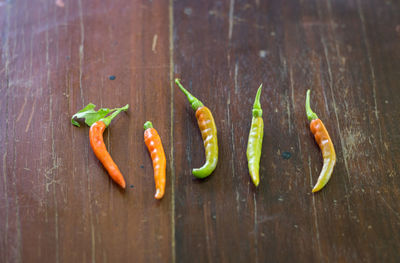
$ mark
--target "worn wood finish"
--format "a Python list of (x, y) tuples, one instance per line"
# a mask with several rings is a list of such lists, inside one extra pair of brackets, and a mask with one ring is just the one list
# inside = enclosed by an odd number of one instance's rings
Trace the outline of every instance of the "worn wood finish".
[[(0, 262), (7, 262), (361, 262), (400, 262), (400, 166), (400, 141), (398, 120), (400, 116), (400, 7), (397, 1), (328, 0), (324, 1), (188, 1), (153, 1), (137, 0), (95, 1), (12, 0), (0, 2), (1, 59), (0, 64), (0, 144), (1, 167), (0, 190)], [(128, 182), (124, 192), (111, 181), (89, 147), (88, 127), (76, 128), (70, 124), (70, 116), (89, 102), (106, 107), (115, 107), (130, 103), (131, 109), (114, 120), (105, 133), (105, 142)], [(191, 174), (191, 169), (203, 165), (204, 152), (194, 113), (185, 97), (173, 83), (174, 77), (180, 77), (184, 86), (212, 110), (218, 129), (220, 155), (217, 169), (207, 180), (197, 180)], [(336, 147), (338, 161), (330, 183), (320, 192), (313, 195), (311, 190), (321, 168), (320, 152), (310, 133), (304, 111), (305, 91), (312, 88), (312, 107), (326, 124)], [(259, 83), (264, 84), (261, 100), (264, 113), (265, 133), (261, 164), (261, 181), (258, 190), (250, 183), (245, 154), (253, 100)], [(143, 122), (151, 120), (162, 138), (168, 161), (166, 195), (162, 201), (155, 201), (151, 162), (143, 141)]]

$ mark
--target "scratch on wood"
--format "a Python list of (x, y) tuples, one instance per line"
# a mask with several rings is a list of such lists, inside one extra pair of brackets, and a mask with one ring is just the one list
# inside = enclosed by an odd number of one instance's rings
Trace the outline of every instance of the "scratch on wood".
[[(231, 156), (231, 166), (233, 178), (236, 178), (235, 161), (236, 152), (234, 138), (234, 129), (233, 124), (231, 120), (230, 113), (230, 106), (231, 94), (229, 90), (228, 94), (227, 107), (228, 105), (227, 113), (228, 125), (230, 126), (231, 138), (232, 151)], [(239, 206), (240, 204), (239, 199), (239, 195), (237, 187), (235, 189), (236, 193), (237, 211), (239, 214)]]
[(256, 192), (253, 193), (254, 212), (254, 238), (255, 238), (254, 242), (255, 246), (255, 250), (256, 262), (258, 262), (258, 227), (257, 210), (257, 205), (256, 196)]
[(372, 61), (371, 50), (369, 42), (368, 42), (364, 16), (360, 2), (360, 0), (357, 0), (358, 11), (361, 22), (363, 40), (365, 44), (366, 48), (369, 66), (371, 74), (372, 85), (372, 89), (374, 101), (374, 111), (379, 131), (380, 142), (383, 144), (381, 127), (379, 119), (379, 113), (377, 104), (376, 91), (376, 85), (375, 70)]
[(35, 107), (37, 99), (35, 96), (35, 99), (33, 103), (30, 115), (25, 129), (25, 133), (27, 133), (29, 129), (33, 116), (33, 115), (35, 111)]
[[(5, 251), (9, 250), (8, 243), (9, 218), (9, 210), (7, 182), (7, 163), (8, 143), (9, 121), (9, 113), (8, 109), (9, 105), (8, 100), (9, 102), (9, 88), (10, 90), (9, 81), (9, 37), (11, 5), (7, 5), (6, 10), (6, 26), (4, 36), (4, 42), (3, 52), (5, 59), (5, 64), (4, 68), (7, 86), (6, 97), (6, 106), (5, 119), (6, 117), (5, 123), (6, 127), (5, 134), (5, 152), (3, 155), (3, 172), (4, 194), (6, 204), (5, 213), (5, 218), (4, 241), (4, 245)], [(6, 252), (4, 254), (4, 262), (8, 262), (8, 253)]]
[[(56, 52), (55, 56), (56, 60), (56, 68), (58, 68), (59, 62), (59, 41), (56, 41)], [(56, 39), (59, 39), (59, 27), (56, 27), (55, 29)], [(54, 23), (58, 23), (57, 22), (58, 17), (56, 16), (54, 16)]]
[(290, 106), (289, 102), (287, 98), (287, 93), (285, 97), (287, 110), (288, 118), (288, 129), (290, 135), (292, 132), (292, 128), (291, 113)]
[(297, 137), (298, 143), (299, 151), (300, 157), (302, 154), (302, 150), (300, 138), (299, 133), (297, 133)]
[(237, 61), (235, 64), (234, 82), (235, 88), (235, 94), (238, 94), (239, 90), (238, 83), (238, 74), (239, 66)]
[(380, 199), (381, 199), (386, 206), (392, 211), (398, 220), (399, 223), (400, 221), (400, 214), (389, 205), (389, 202), (388, 204), (386, 200), (385, 200), (381, 194), (379, 194)]
[(81, 38), (81, 42), (79, 48), (79, 83), (82, 106), (84, 103), (84, 99), (82, 83), (83, 71), (84, 50), (84, 40), (85, 34), (83, 21), (82, 4), (82, 0), (78, 0), (79, 12), (80, 22)]
[[(324, 100), (325, 105), (328, 115), (330, 115), (328, 100), (327, 101), (326, 93), (324, 88), (322, 88), (322, 92)], [(329, 67), (328, 68), (328, 73), (331, 77), (332, 74)]]
[(237, 203), (236, 208), (238, 215), (240, 211), (240, 203), (239, 199), (240, 201), (240, 196), (237, 188), (235, 189), (236, 197), (236, 203)]
[[(15, 262), (22, 262), (21, 258), (23, 249), (22, 246), (21, 224), (20, 216), (19, 197), (17, 186), (18, 185), (17, 180), (16, 172), (17, 168), (16, 164), (18, 164), (16, 160), (17, 156), (16, 144), (14, 142), (13, 148), (14, 152), (13, 157), (13, 164), (14, 162), (12, 174), (13, 178), (13, 182), (12, 184), (14, 189), (15, 197), (15, 205), (14, 203), (15, 209), (15, 213), (16, 235), (16, 255), (14, 256), (15, 260)], [(15, 131), (15, 125), (13, 125), (13, 135), (15, 136), (16, 132)]]
[[(5, 114), (6, 118), (5, 123), (6, 123), (5, 138), (5, 152), (3, 156), (3, 173), (4, 193), (6, 205), (5, 213), (6, 219), (5, 219), (4, 242), (4, 246), (7, 250), (8, 248), (8, 239), (9, 217), (9, 210), (7, 182), (7, 164), (8, 142), (9, 120), (9, 115), (8, 106), (9, 96), (7, 91), (6, 100), (6, 110)], [(8, 80), (8, 68), (7, 64), (8, 58), (8, 36), (6, 36), (5, 53), (4, 51), (6, 63), (5, 69), (6, 77)], [(8, 32), (9, 24), (9, 10), (7, 10), (7, 27), (6, 31)], [(4, 253), (4, 257), (5, 261), (3, 262), (8, 262), (8, 253)], [(9, 85), (7, 80), (7, 90), (9, 90)]]
[[(96, 259), (95, 261), (95, 230), (93, 222), (93, 221), (91, 218), (91, 245), (92, 255), (91, 253), (92, 259), (92, 263), (95, 263)], [(90, 216), (92, 217), (92, 215)]]
[(25, 105), (26, 107), (27, 99), (27, 95), (29, 94), (29, 90), (24, 98), (24, 102), (23, 105), (22, 105), (19, 113), (17, 117), (16, 122), (20, 122), (19, 121), (24, 111)]
[[(316, 195), (312, 194), (313, 213), (314, 219), (314, 224), (316, 232), (317, 243), (318, 251), (320, 259), (319, 261), (323, 260), (322, 259), (322, 254), (320, 242), (320, 235), (319, 230), (317, 213), (315, 201), (315, 196)], [(311, 187), (313, 186), (312, 175), (311, 163), (311, 159), (310, 155), (308, 155), (308, 159), (309, 173)]]
[(210, 203), (208, 202), (203, 205), (203, 210), (205, 227), (206, 235), (205, 240), (206, 238), (207, 255), (208, 259), (207, 262), (212, 262), (213, 260), (211, 249), (210, 239), (211, 234), (209, 218), (211, 217), (210, 207)]
[[(22, 252), (22, 244), (21, 225), (20, 215), (19, 200), (18, 195), (16, 194), (15, 199), (16, 218), (16, 230), (17, 242), (16, 246), (18, 251), (16, 257), (16, 262), (22, 262), (21, 258)], [(16, 166), (13, 173), (14, 175), (14, 181), (16, 181), (16, 176), (15, 174)], [(17, 193), (17, 189), (16, 184), (14, 184), (15, 192), (15, 193)]]
[(5, 42), (4, 45), (3, 49), (4, 49), (5, 64), (4, 69), (7, 83), (9, 80), (9, 68), (10, 60), (9, 39), (10, 21), (11, 5), (7, 5), (6, 16), (6, 27), (4, 35), (5, 40), (3, 41)]
[(171, 182), (171, 243), (171, 252), (172, 262), (175, 263), (176, 261), (176, 253), (175, 230), (175, 178), (174, 155), (174, 119), (174, 40), (173, 36), (174, 32), (174, 14), (173, 1), (175, 0), (170, 0), (169, 3), (169, 50), (170, 56), (169, 60), (170, 76), (170, 122), (170, 156)]
[[(7, 250), (8, 248), (8, 223), (9, 217), (8, 212), (8, 206), (9, 208), (8, 201), (7, 182), (7, 178), (6, 174), (7, 170), (7, 161), (6, 163), (7, 155), (7, 146), (8, 136), (7, 132), (8, 124), (8, 119), (7, 117), (6, 124), (6, 148), (5, 146), (6, 151), (3, 156), (3, 174), (4, 194), (4, 199), (6, 203), (5, 208), (5, 218), (4, 237), (4, 246)], [(5, 261), (3, 262), (7, 262), (7, 253), (4, 253)]]
[(292, 68), (290, 65), (289, 69), (290, 85), (291, 94), (291, 98), (292, 106), (295, 113), (296, 108), (295, 110), (295, 107), (294, 90), (293, 75), (293, 73)]
[(231, 40), (233, 31), (234, 17), (234, 0), (230, 0), (229, 18), (229, 28), (228, 37), (229, 41)]
[(157, 53), (156, 48), (158, 36), (156, 33), (153, 37), (152, 47), (152, 51), (153, 53)]

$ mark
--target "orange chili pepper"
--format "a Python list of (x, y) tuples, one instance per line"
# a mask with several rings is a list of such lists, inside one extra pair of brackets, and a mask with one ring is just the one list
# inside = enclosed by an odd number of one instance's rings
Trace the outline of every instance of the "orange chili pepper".
[(108, 152), (104, 143), (103, 137), (103, 133), (107, 125), (102, 121), (96, 121), (90, 128), (89, 134), (90, 142), (92, 148), (96, 156), (100, 161), (108, 172), (111, 178), (119, 185), (123, 188), (125, 188), (126, 184), (124, 179), (118, 167), (113, 160)]
[[(113, 160), (108, 152), (104, 143), (103, 136), (104, 131), (106, 127), (108, 127), (112, 119), (116, 117), (121, 111), (126, 111), (129, 107), (129, 105), (119, 108), (114, 109), (102, 108), (97, 111), (93, 110), (96, 106), (90, 102), (87, 106), (74, 115), (72, 117), (71, 121), (73, 125), (80, 127), (78, 122), (73, 119), (78, 118), (84, 118), (87, 125), (90, 126), (89, 137), (91, 146), (96, 156), (100, 161), (108, 172), (111, 178), (119, 185), (123, 188), (125, 188), (126, 184), (124, 179), (118, 167)], [(107, 116), (110, 112), (111, 114)]]
[(318, 191), (322, 189), (328, 182), (330, 178), (334, 168), (336, 161), (336, 155), (334, 147), (331, 139), (328, 132), (323, 123), (314, 112), (310, 109), (310, 90), (308, 90), (306, 97), (306, 112), (308, 119), (310, 122), (310, 129), (313, 134), (315, 139), (319, 146), (322, 152), (323, 158), (323, 167), (321, 171), (317, 182), (312, 190), (313, 193)]
[(160, 200), (164, 195), (165, 191), (166, 177), (166, 159), (164, 150), (162, 144), (161, 139), (158, 133), (153, 127), (152, 123), (148, 120), (144, 125), (144, 140), (152, 159), (153, 165), (155, 184), (156, 189), (155, 198)]

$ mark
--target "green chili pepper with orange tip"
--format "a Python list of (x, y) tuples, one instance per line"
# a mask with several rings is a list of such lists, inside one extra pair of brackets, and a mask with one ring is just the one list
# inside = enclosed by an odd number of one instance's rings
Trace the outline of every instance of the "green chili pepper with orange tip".
[[(96, 106), (91, 103), (84, 108), (74, 115), (73, 115), (71, 120), (72, 124), (79, 127), (80, 126), (78, 122), (73, 119), (78, 118), (84, 118), (87, 125), (90, 126), (89, 137), (91, 146), (96, 156), (100, 161), (103, 165), (111, 177), (120, 187), (125, 188), (126, 184), (123, 176), (118, 167), (113, 160), (108, 152), (104, 143), (103, 136), (104, 130), (108, 127), (110, 123), (121, 111), (126, 111), (129, 107), (128, 103), (125, 107), (113, 109), (103, 108), (97, 111), (93, 110)], [(110, 112), (111, 114), (107, 116)]]
[(144, 140), (152, 159), (153, 165), (154, 175), (156, 190), (155, 198), (160, 199), (164, 196), (166, 180), (166, 159), (164, 150), (162, 144), (161, 139), (156, 129), (154, 129), (152, 124), (149, 120), (144, 125)]
[(179, 79), (175, 79), (176, 84), (178, 85), (181, 90), (186, 96), (190, 103), (195, 113), (202, 136), (203, 142), (204, 144), (206, 161), (204, 165), (200, 168), (192, 170), (193, 175), (198, 178), (204, 178), (210, 175), (215, 169), (217, 165), (218, 161), (218, 148), (217, 131), (213, 116), (210, 110), (200, 101), (187, 91), (181, 84)]
[(307, 90), (306, 99), (306, 111), (307, 117), (310, 122), (310, 129), (313, 134), (315, 139), (319, 146), (322, 152), (323, 158), (323, 167), (319, 176), (316, 184), (312, 190), (313, 193), (321, 190), (328, 182), (330, 178), (334, 168), (336, 161), (336, 156), (334, 147), (331, 139), (323, 123), (314, 112), (310, 109), (310, 90)]
[(248, 167), (251, 178), (256, 188), (259, 184), (259, 166), (261, 154), (263, 137), (264, 131), (264, 125), (262, 117), (262, 111), (260, 102), (260, 98), (262, 86), (261, 84), (257, 92), (254, 103), (252, 111), (252, 121), (249, 135), (246, 155), (248, 160)]

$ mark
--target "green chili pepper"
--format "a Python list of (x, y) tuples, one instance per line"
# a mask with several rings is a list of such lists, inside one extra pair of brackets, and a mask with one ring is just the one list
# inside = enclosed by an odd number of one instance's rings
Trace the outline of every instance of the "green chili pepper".
[(205, 153), (206, 161), (204, 165), (200, 168), (192, 170), (193, 175), (198, 178), (204, 178), (210, 175), (215, 169), (217, 165), (218, 161), (218, 150), (217, 131), (213, 116), (210, 110), (200, 101), (188, 92), (180, 83), (179, 79), (175, 79), (176, 83), (182, 91), (187, 97), (195, 113), (202, 136), (205, 149)]
[(263, 133), (264, 125), (262, 117), (262, 111), (260, 103), (260, 99), (262, 83), (258, 89), (252, 111), (252, 120), (251, 127), (249, 135), (247, 150), (247, 155), (249, 172), (252, 180), (255, 186), (259, 186), (259, 166), (261, 154), (262, 147)]

